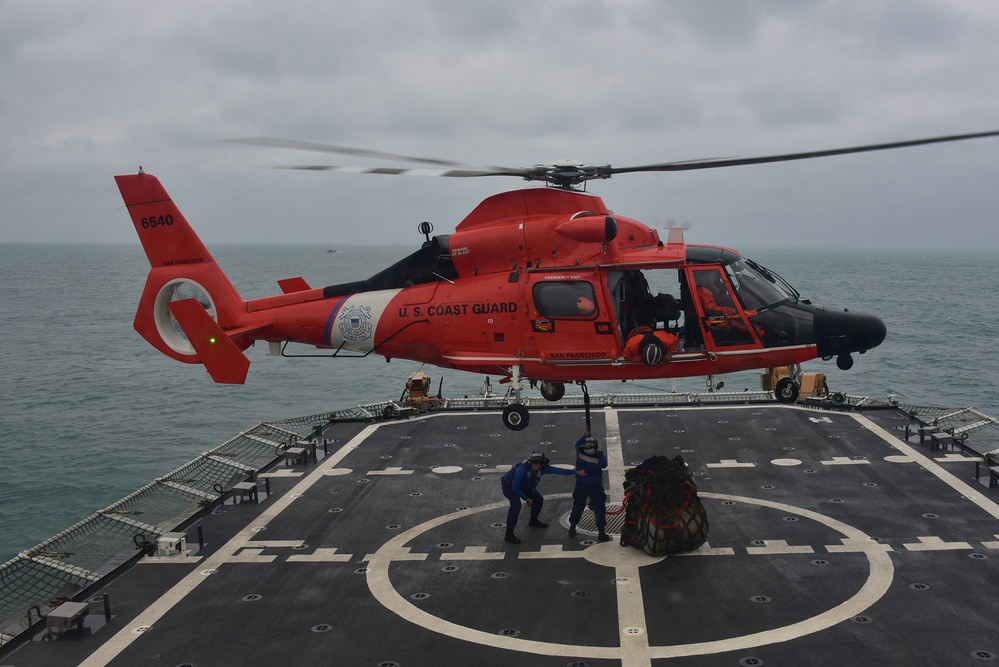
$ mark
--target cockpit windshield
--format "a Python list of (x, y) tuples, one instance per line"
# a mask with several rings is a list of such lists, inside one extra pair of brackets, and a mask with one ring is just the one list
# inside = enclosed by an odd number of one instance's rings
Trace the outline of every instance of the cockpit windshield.
[(745, 309), (759, 311), (764, 311), (782, 304), (790, 300), (797, 301), (799, 297), (798, 293), (789, 284), (776, 274), (750, 260), (741, 258), (725, 266), (726, 271)]

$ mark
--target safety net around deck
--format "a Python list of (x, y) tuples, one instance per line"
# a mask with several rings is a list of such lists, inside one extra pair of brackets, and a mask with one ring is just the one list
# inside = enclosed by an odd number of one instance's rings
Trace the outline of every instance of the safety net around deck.
[(82, 591), (137, 555), (142, 544), (151, 542), (173, 530), (217, 500), (237, 482), (247, 479), (279, 458), (282, 450), (322, 426), (343, 415), (327, 413), (278, 423), (262, 423), (242, 432), (180, 467), (19, 555), (0, 566), (0, 646), (12, 639), (60, 603)]

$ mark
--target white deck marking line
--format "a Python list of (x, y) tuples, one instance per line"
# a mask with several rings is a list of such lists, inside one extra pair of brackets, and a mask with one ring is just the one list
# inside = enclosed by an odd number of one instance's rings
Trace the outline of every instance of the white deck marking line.
[(317, 548), (313, 554), (297, 554), (288, 556), (287, 562), (348, 562), (353, 558), (353, 554), (341, 554), (337, 553), (338, 549), (334, 547), (332, 548)]
[(874, 542), (877, 546), (873, 546), (870, 538), (857, 539), (855, 538), (843, 538), (840, 545), (825, 545), (826, 550), (830, 553), (865, 553), (875, 548), (879, 548), (886, 553), (894, 552), (890, 545)]
[(767, 555), (790, 554), (811, 554), (815, 552), (811, 546), (803, 545), (789, 545), (787, 541), (783, 540), (763, 540), (765, 546), (759, 547), (747, 547), (746, 550), (748, 555)]
[(979, 461), (979, 462), (983, 461), (983, 457), (972, 457), (966, 456), (960, 453), (952, 453), (942, 456), (935, 457), (935, 460), (940, 463), (971, 462)]
[(968, 542), (946, 542), (941, 538), (937, 536), (917, 536), (919, 543), (904, 543), (903, 546), (909, 551), (932, 551), (955, 550), (970, 550), (973, 548)]
[(971, 502), (995, 518), (999, 520), (999, 505), (981, 495), (981, 488), (977, 489), (964, 482), (945, 469), (934, 460), (917, 449), (893, 435), (863, 415), (849, 414), (852, 418), (893, 447), (911, 458), (922, 466), (928, 471), (963, 496), (963, 500)]
[(739, 462), (733, 459), (723, 459), (716, 463), (709, 463), (705, 464), (707, 468), (754, 468), (756, 463), (746, 462)]
[(865, 460), (857, 460), (842, 456), (835, 456), (830, 460), (824, 461), (820, 461), (820, 464), (825, 466), (846, 465), (869, 465), (871, 461)]
[(478, 546), (466, 546), (462, 552), (446, 552), (441, 554), (440, 559), (442, 561), (456, 560), (454, 561), (469, 560), (477, 561), (482, 560), (503, 560), (506, 555), (506, 551), (487, 552), (488, 546), (476, 545)]
[(517, 554), (518, 559), (530, 560), (533, 559), (561, 559), (584, 558), (584, 552), (580, 550), (576, 550), (566, 551), (561, 544), (547, 544), (541, 546), (538, 551), (522, 551)]
[(719, 548), (711, 547), (709, 542), (705, 541), (702, 545), (695, 550), (670, 554), (670, 557), (683, 557), (706, 556), (733, 556), (735, 553), (734, 549), (729, 547)]
[[(992, 549), (999, 549), (999, 541), (983, 541), (982, 544), (985, 548)], [(999, 535), (994, 535), (994, 537), (999, 538)]]
[(626, 470), (624, 461), (619, 422), (617, 410), (608, 407), (604, 409), (606, 431), (604, 440), (608, 459), (608, 471), (609, 487), (607, 491), (608, 503), (621, 503), (623, 499), (623, 491)]
[(305, 477), (291, 490), (279, 498), (254, 521), (238, 533), (217, 552), (203, 562), (202, 567), (186, 576), (118, 632), (118, 633), (81, 663), (79, 667), (102, 667), (112, 661), (134, 641), (141, 636), (133, 630), (140, 627), (151, 627), (206, 579), (205, 570), (213, 570), (232, 560), (234, 554), (241, 549), (253, 544), (252, 539), (258, 535), (252, 529), (265, 526), (284, 511), (297, 497), (318, 481), (324, 477), (326, 468), (341, 461), (379, 428), (380, 423), (368, 426), (331, 456), (324, 458), (314, 471)]
[(612, 542), (594, 544), (581, 552), (587, 561), (614, 570), (618, 633), (621, 667), (652, 667), (652, 656), (650, 652), (649, 633), (645, 612), (644, 595), (641, 581), (640, 568), (655, 565), (665, 560), (666, 556), (651, 556), (638, 549), (624, 548)]
[(615, 574), (619, 628), (619, 641), (621, 648), (621, 659), (622, 667), (651, 667), (652, 663), (646, 619), (643, 593), (638, 565), (627, 559), (623, 559), (615, 568)]
[(277, 555), (262, 555), (263, 549), (244, 548), (225, 561), (228, 563), (261, 563), (265, 564), (274, 562), (277, 558)]
[[(401, 561), (424, 561), (428, 559), (429, 554), (425, 552), (412, 552), (411, 547), (401, 547), (395, 556), (394, 560)], [(376, 554), (368, 554), (361, 560), (364, 562), (368, 562), (372, 560)]]
[[(618, 619), (622, 666), (627, 667), (651, 667), (644, 601), (638, 565), (625, 566), (620, 564), (616, 568)], [(618, 411), (610, 407), (605, 407), (605, 444), (608, 460), (608, 477), (609, 487), (607, 491), (608, 501), (618, 503), (623, 501), (626, 469), (624, 459)]]

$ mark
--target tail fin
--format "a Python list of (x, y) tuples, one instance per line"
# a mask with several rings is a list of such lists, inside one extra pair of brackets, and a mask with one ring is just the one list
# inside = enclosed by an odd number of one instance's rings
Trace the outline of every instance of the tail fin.
[[(186, 363), (203, 363), (218, 383), (240, 383), (244, 382), (249, 362), (241, 352), (253, 342), (231, 339), (225, 332), (239, 327), (241, 318), (246, 312), (245, 302), (171, 199), (157, 178), (140, 170), (139, 174), (116, 176), (115, 179), (151, 266), (134, 321), (136, 331), (163, 354)], [(200, 310), (180, 305), (184, 300), (200, 302)]]

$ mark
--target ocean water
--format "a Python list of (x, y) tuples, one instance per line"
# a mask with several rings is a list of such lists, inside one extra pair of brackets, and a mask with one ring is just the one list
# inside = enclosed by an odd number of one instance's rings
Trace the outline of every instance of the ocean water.
[[(33, 546), (260, 421), (294, 417), (400, 397), (407, 376), (421, 366), (398, 359), (292, 359), (266, 356), (266, 346), (251, 347), (249, 380), (242, 386), (215, 385), (201, 367), (177, 363), (151, 349), (132, 329), (132, 320), (148, 267), (140, 245), (67, 245), (0, 245), (0, 379), (0, 563)], [(994, 271), (999, 253), (870, 250), (740, 249), (745, 255), (778, 272), (814, 303), (878, 314), (888, 325), (888, 338), (878, 349), (856, 357), (853, 370), (839, 371), (833, 362), (810, 362), (804, 370), (826, 372), (831, 390), (882, 398), (890, 394), (915, 404), (972, 407), (999, 417), (999, 354), (999, 284)], [(408, 247), (347, 247), (331, 253), (323, 246), (214, 246), (210, 249), (246, 299), (278, 293), (276, 279), (301, 275), (314, 287), (367, 277), (416, 249)], [(703, 378), (637, 383), (590, 383), (590, 393), (705, 389)], [(442, 376), (444, 396), (477, 395), (482, 377), (427, 367), (436, 387)], [(721, 376), (726, 391), (759, 388), (759, 372)]]

